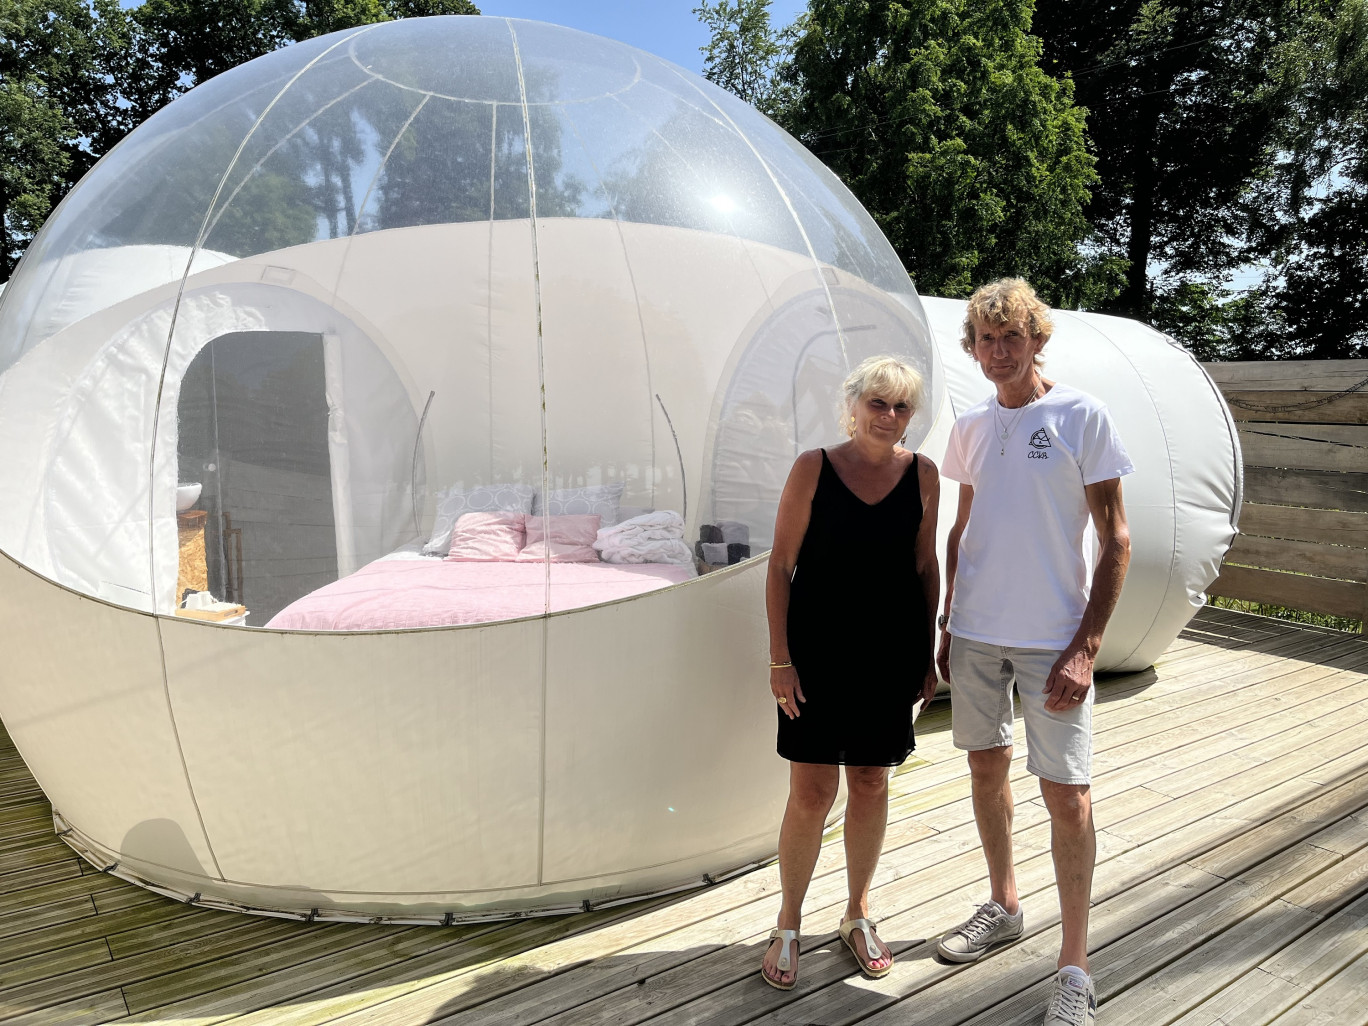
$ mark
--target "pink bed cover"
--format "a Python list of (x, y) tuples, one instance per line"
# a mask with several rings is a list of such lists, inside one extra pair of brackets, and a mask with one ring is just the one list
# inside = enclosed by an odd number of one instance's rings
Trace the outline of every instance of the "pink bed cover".
[[(546, 611), (546, 565), (539, 562), (452, 562), (436, 559), (378, 560), (289, 604), (265, 625), (269, 628), (300, 630), (383, 630), (469, 624), (541, 615)], [(557, 612), (656, 590), (695, 577), (691, 566), (664, 564), (614, 564), (596, 563), (551, 563), (550, 609)]]

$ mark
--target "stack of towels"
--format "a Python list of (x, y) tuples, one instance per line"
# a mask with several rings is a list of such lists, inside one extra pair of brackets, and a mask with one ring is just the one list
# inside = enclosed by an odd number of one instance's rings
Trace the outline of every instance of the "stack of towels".
[(699, 560), (712, 566), (730, 565), (750, 557), (749, 526), (739, 521), (722, 520), (714, 524), (703, 524), (700, 529), (700, 539), (695, 548), (695, 554)]

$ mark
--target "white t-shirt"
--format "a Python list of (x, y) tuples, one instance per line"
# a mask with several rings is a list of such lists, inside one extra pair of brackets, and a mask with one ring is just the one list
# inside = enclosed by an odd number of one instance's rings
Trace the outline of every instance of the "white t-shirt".
[[(1044, 396), (1019, 411), (999, 408), (994, 396), (966, 411), (954, 424), (941, 470), (945, 477), (974, 487), (970, 518), (960, 540), (949, 628), (954, 635), (990, 644), (1063, 650), (1072, 639), (1082, 619), (1090, 591), (1089, 560), (1084, 548), (1090, 517), (1084, 486), (1133, 473), (1134, 469), (1102, 401), (1069, 386), (1056, 384)], [(1005, 442), (1001, 437), (1004, 425), (1011, 433)]]

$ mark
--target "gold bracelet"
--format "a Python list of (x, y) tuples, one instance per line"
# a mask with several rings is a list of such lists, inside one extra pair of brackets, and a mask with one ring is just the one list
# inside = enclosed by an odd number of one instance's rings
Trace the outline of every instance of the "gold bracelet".
[(791, 668), (794, 664), (791, 662), (770, 662), (770, 669), (785, 668)]

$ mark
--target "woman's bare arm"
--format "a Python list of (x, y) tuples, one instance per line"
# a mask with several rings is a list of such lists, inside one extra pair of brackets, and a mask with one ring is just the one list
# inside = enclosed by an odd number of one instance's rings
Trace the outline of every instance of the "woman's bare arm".
[[(945, 570), (946, 588), (944, 607), (944, 613), (948, 617), (951, 607), (957, 569), (959, 543), (969, 519), (973, 498), (973, 486), (961, 483), (959, 487), (959, 499), (956, 520), (949, 533), (947, 541)], [(949, 632), (941, 632), (936, 661), (942, 678), (949, 682), (950, 678), (949, 665)]]
[[(936, 625), (940, 588), (940, 570), (936, 547), (937, 521), (940, 497), (939, 475), (935, 463), (923, 454), (918, 455), (919, 482), (922, 499), (922, 518), (915, 542), (915, 560), (919, 586), (923, 594), (927, 618), (927, 628), (930, 640), (929, 651), (934, 654), (936, 650)], [(937, 683), (933, 658), (923, 682), (922, 700), (928, 703), (934, 695)]]
[[(769, 560), (766, 583), (766, 603), (770, 640), (770, 662), (791, 663), (787, 633), (787, 623), (791, 584), (799, 552), (810, 521), (811, 505), (821, 468), (821, 450), (811, 450), (800, 455), (792, 468), (781, 497), (775, 525), (774, 541)], [(790, 667), (770, 670), (771, 691), (790, 718), (800, 715), (797, 704), (804, 701), (796, 671)]]

